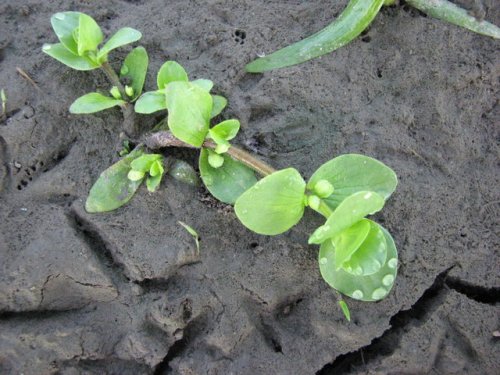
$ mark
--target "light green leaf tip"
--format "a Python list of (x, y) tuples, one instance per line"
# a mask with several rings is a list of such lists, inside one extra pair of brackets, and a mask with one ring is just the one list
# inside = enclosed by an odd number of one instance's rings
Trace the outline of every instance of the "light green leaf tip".
[(349, 308), (347, 304), (344, 300), (339, 300), (341, 301), (338, 301), (340, 307), (346, 319), (350, 322), (351, 320), (351, 316)]
[(126, 101), (105, 96), (99, 93), (93, 92), (95, 93), (89, 93), (82, 96), (75, 100), (70, 107), (69, 111), (74, 114), (86, 114), (98, 112), (107, 109), (117, 106), (124, 105)]
[(179, 224), (184, 228), (185, 228), (188, 233), (194, 238), (196, 246), (197, 252), (198, 255), (200, 251), (199, 235), (198, 234), (192, 227), (185, 223), (181, 221), (178, 221)]

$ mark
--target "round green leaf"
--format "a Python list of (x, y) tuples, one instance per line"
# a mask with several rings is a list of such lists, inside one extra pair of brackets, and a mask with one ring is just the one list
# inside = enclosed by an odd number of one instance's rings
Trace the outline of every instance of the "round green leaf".
[(397, 272), (398, 254), (393, 240), (390, 235), (381, 225), (380, 228), (384, 236), (382, 240), (386, 242), (387, 250), (387, 259), (378, 272), (370, 275), (359, 276), (347, 272), (342, 268), (337, 270), (335, 259), (335, 248), (330, 240), (324, 242), (321, 246), (319, 253), (319, 265), (321, 274), (324, 280), (333, 288), (346, 295), (358, 300), (367, 301), (377, 301), (383, 299), (393, 287)]
[(210, 135), (215, 142), (221, 141), (225, 140), (228, 141), (234, 138), (237, 134), (240, 128), (240, 122), (236, 119), (229, 119), (231, 120), (226, 120), (216, 125), (210, 129)]
[(146, 92), (137, 100), (135, 104), (134, 109), (136, 113), (147, 114), (166, 109), (167, 108), (165, 94), (163, 91), (157, 90), (159, 91)]
[(199, 165), (201, 177), (206, 187), (213, 196), (224, 203), (234, 204), (240, 196), (257, 182), (254, 171), (243, 164), (233, 159), (227, 154), (221, 155), (224, 159), (223, 165), (218, 168), (214, 168), (209, 164), (208, 159), (209, 151), (202, 147), (199, 160)]
[(100, 66), (85, 56), (79, 56), (73, 53), (69, 50), (61, 43), (55, 44), (43, 44), (42, 51), (60, 62), (76, 70), (85, 71), (96, 69)]
[(235, 211), (237, 216), (246, 227), (259, 234), (274, 235), (282, 233), (286, 231), (296, 224), (303, 217), (304, 207), (305, 183), (298, 171), (292, 168), (288, 168), (274, 173), (262, 179), (240, 196), (235, 203)]
[(332, 238), (330, 238), (336, 250), (335, 253), (335, 261), (338, 268), (342, 267), (345, 262), (350, 259), (353, 254), (357, 251), (360, 246), (365, 240), (370, 230), (370, 224), (367, 219), (363, 219), (344, 230)]
[(343, 200), (327, 220), (325, 224), (320, 227), (309, 237), (309, 244), (320, 244), (328, 239), (333, 237), (350, 227), (355, 223), (359, 221), (366, 216), (378, 212), (384, 205), (385, 201), (382, 196), (376, 193), (368, 191), (361, 191), (351, 195)]
[(208, 151), (208, 162), (210, 165), (212, 167), (216, 169), (221, 167), (223, 165), (224, 161), (224, 157), (213, 151), (209, 150)]
[(169, 112), (168, 119), (168, 126), (175, 137), (195, 147), (200, 147), (203, 143), (209, 128), (209, 123), (212, 106), (212, 100), (211, 95), (201, 88), (188, 82), (183, 82), (177, 81), (169, 83), (165, 91), (166, 95), (167, 108)]
[(125, 101), (105, 96), (99, 93), (93, 92), (95, 93), (89, 93), (80, 97), (73, 102), (69, 109), (70, 112), (76, 114), (85, 114), (98, 112), (112, 107), (121, 105), (125, 104)]
[(387, 200), (397, 186), (397, 178), (395, 173), (388, 167), (379, 161), (372, 158), (361, 155), (353, 154), (346, 154), (333, 159), (319, 167), (311, 177), (308, 183), (308, 188), (313, 189), (316, 184), (321, 180), (325, 180), (331, 183), (334, 188), (334, 193), (324, 200), (333, 210), (347, 197), (359, 191), (372, 191), (380, 195)]
[(175, 179), (184, 183), (195, 186), (199, 186), (199, 179), (197, 174), (192, 166), (188, 163), (182, 160), (175, 159), (169, 168), (167, 173)]
[(135, 181), (130, 180), (127, 176), (130, 170), (130, 163), (142, 154), (142, 150), (136, 149), (119, 161), (104, 171), (92, 187), (87, 198), (85, 208), (87, 212), (91, 213), (111, 211), (120, 207), (128, 202), (132, 197), (142, 182), (142, 179)]
[[(144, 48), (139, 46), (135, 48), (128, 54), (123, 63), (122, 67), (120, 71), (120, 77), (131, 82), (131, 87), (133, 90), (133, 94), (131, 97), (132, 101), (136, 99), (142, 92), (146, 76), (149, 61), (147, 53)], [(166, 105), (164, 97), (163, 96), (163, 101)]]
[[(335, 259), (337, 266), (354, 275), (369, 275), (378, 272), (382, 266), (386, 262), (387, 254), (387, 244), (384, 238), (384, 234), (378, 224), (368, 219), (363, 219), (370, 224), (370, 230), (363, 242), (349, 259), (342, 264), (338, 265), (337, 258)], [(336, 243), (332, 240), (335, 246), (336, 254), (340, 250)]]
[(73, 38), (73, 31), (79, 27), (79, 22), (80, 12), (69, 12), (61, 12), (54, 14), (51, 18), (51, 22), (53, 29), (59, 40), (66, 49), (75, 55), (78, 55), (78, 50), (77, 41)]
[(174, 61), (166, 61), (160, 68), (157, 75), (157, 85), (158, 89), (162, 89), (166, 87), (169, 83), (179, 81), (188, 82), (188, 75), (184, 69), (181, 65)]

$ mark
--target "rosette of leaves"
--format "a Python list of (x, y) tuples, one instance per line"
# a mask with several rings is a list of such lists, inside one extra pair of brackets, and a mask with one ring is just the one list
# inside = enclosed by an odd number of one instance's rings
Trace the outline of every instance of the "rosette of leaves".
[(309, 244), (320, 244), (319, 265), (322, 276), (329, 285), (340, 292), (355, 299), (366, 301), (376, 301), (386, 297), (393, 285), (397, 270), (397, 252), (392, 237), (383, 227), (365, 217), (380, 211), (396, 187), (397, 181), (395, 173), (387, 166), (376, 160), (362, 155), (350, 154), (335, 158), (321, 166), (306, 183), (297, 170), (290, 168), (278, 171), (262, 179), (236, 199), (235, 208), (236, 215), (245, 226), (255, 232), (267, 235), (275, 235), (285, 232), (299, 222), (307, 206), (326, 217), (326, 222), (309, 237)]
[[(85, 71), (100, 68), (105, 69), (109, 75), (108, 58), (109, 53), (115, 49), (139, 40), (142, 36), (140, 32), (130, 27), (121, 28), (100, 47), (104, 37), (100, 27), (93, 18), (83, 13), (70, 11), (57, 13), (51, 17), (52, 27), (60, 42), (55, 44), (44, 44), (42, 50), (50, 56), (73, 69)], [(120, 79), (128, 82), (123, 91), (115, 85), (111, 88), (110, 95), (94, 92), (86, 94), (77, 99), (70, 107), (70, 112), (80, 114), (93, 113), (117, 106), (122, 106), (137, 99), (142, 92), (148, 64), (148, 56), (146, 50), (142, 47), (136, 47), (126, 56), (120, 71)]]

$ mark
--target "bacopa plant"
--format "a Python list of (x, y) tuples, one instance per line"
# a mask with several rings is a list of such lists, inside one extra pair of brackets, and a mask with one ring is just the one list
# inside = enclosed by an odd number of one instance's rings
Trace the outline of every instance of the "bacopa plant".
[[(72, 113), (88, 113), (107, 108), (103, 103), (117, 100), (119, 106), (128, 105), (135, 100), (135, 112), (145, 114), (166, 110), (166, 118), (156, 126), (155, 131), (142, 137), (133, 149), (127, 141), (120, 153), (122, 158), (103, 172), (91, 188), (85, 207), (90, 214), (114, 210), (126, 204), (145, 181), (148, 192), (154, 192), (159, 188), (165, 173), (186, 183), (198, 184), (198, 177), (192, 166), (183, 161), (153, 151), (168, 147), (188, 147), (199, 149), (199, 168), (201, 180), (209, 192), (220, 201), (234, 206), (236, 215), (243, 225), (254, 232), (264, 235), (278, 235), (287, 231), (301, 220), (306, 209), (311, 209), (324, 217), (324, 223), (309, 236), (309, 243), (320, 246), (318, 260), (321, 275), (332, 288), (356, 300), (377, 301), (387, 296), (394, 284), (397, 272), (398, 256), (394, 241), (388, 231), (379, 224), (367, 217), (380, 211), (396, 188), (397, 178), (394, 172), (381, 162), (363, 155), (349, 154), (337, 157), (321, 165), (306, 182), (295, 168), (276, 170), (254, 156), (230, 143), (237, 136), (240, 126), (238, 119), (215, 121), (228, 103), (224, 97), (211, 93), (214, 83), (207, 79), (191, 80), (182, 66), (174, 61), (164, 62), (157, 74), (157, 86), (155, 90), (138, 95), (142, 90), (147, 64), (147, 58), (138, 63), (132, 57), (137, 46), (125, 59), (120, 77), (107, 72), (115, 88), (133, 87), (126, 102), (120, 89), (105, 99), (92, 93), (79, 98), (71, 107)], [(107, 62), (107, 54), (111, 49), (106, 46), (114, 37), (98, 50), (102, 36), (95, 21), (78, 12), (57, 13), (51, 21), (61, 41), (60, 47), (43, 48), (53, 57), (71, 67), (100, 67)], [(339, 304), (346, 317), (350, 320), (350, 312), (345, 301), (340, 299)], [(181, 223), (197, 240), (197, 234), (191, 227)], [(130, 86), (124, 85), (125, 78), (131, 78)], [(115, 41), (112, 46), (124, 45)], [(86, 63), (72, 63), (81, 59)], [(58, 54), (53, 51), (64, 51)]]
[[(397, 0), (350, 0), (346, 8), (335, 20), (322, 30), (300, 41), (274, 52), (267, 56), (256, 59), (246, 66), (246, 71), (257, 73), (298, 64), (331, 52), (349, 43), (363, 32), (370, 24), (384, 5), (389, 6), (395, 4)], [(500, 35), (500, 28), (486, 21), (477, 19), (465, 10), (446, 0), (406, 0), (405, 3), (432, 17), (460, 26), (477, 33), (499, 39)]]

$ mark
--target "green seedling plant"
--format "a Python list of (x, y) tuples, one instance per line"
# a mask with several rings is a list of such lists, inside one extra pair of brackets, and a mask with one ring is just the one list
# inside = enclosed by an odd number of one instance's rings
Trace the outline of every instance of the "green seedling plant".
[[(90, 191), (84, 207), (88, 213), (100, 213), (115, 210), (128, 203), (144, 182), (149, 192), (157, 192), (165, 175), (195, 185), (201, 180), (208, 191), (219, 201), (234, 206), (235, 214), (245, 227), (261, 235), (279, 235), (289, 230), (301, 220), (307, 208), (321, 215), (325, 221), (309, 236), (309, 244), (319, 245), (318, 265), (322, 277), (333, 289), (355, 300), (376, 301), (385, 298), (393, 287), (397, 272), (398, 256), (394, 241), (387, 230), (368, 217), (380, 211), (397, 186), (397, 177), (389, 167), (370, 157), (354, 154), (341, 155), (323, 164), (306, 181), (295, 168), (275, 169), (232, 143), (241, 128), (238, 119), (219, 119), (228, 101), (223, 97), (212, 93), (213, 82), (207, 79), (190, 80), (184, 68), (178, 62), (166, 61), (157, 74), (156, 89), (134, 98), (134, 111), (145, 115), (163, 110), (167, 115), (153, 131), (130, 143), (124, 143), (120, 153), (121, 159), (102, 172)], [(163, 154), (170, 147), (187, 147), (199, 150), (199, 178), (191, 165)], [(350, 320), (350, 313), (346, 302), (340, 298), (339, 305), (346, 318)], [(199, 239), (195, 231), (181, 223), (194, 238)], [(95, 42), (93, 55), (99, 62), (99, 51)], [(70, 34), (80, 37), (82, 30)], [(163, 153), (153, 152), (162, 149)]]
[[(76, 99), (70, 107), (70, 113), (85, 114), (93, 113), (117, 106), (126, 111), (129, 103), (133, 102), (141, 95), (148, 67), (148, 56), (146, 50), (142, 47), (136, 47), (127, 55), (121, 67), (119, 75), (115, 72), (108, 61), (109, 53), (118, 48), (137, 41), (143, 36), (140, 32), (132, 28), (126, 27), (119, 30), (100, 47), (104, 37), (100, 27), (93, 18), (83, 13), (70, 11), (57, 13), (51, 17), (51, 23), (54, 31), (60, 42), (55, 44), (45, 44), (42, 48), (43, 52), (69, 67), (76, 70), (85, 71), (97, 69), (102, 69), (112, 84), (108, 93), (90, 92)], [(124, 129), (130, 133), (134, 133), (133, 124)]]
[[(383, 6), (389, 6), (394, 4), (397, 0), (350, 0), (346, 8), (335, 20), (322, 30), (300, 41), (274, 52), (270, 55), (258, 58), (246, 66), (246, 71), (256, 73), (298, 64), (331, 52), (349, 43), (363, 32), (371, 23)], [(470, 30), (477, 33), (497, 39), (500, 39), (500, 28), (486, 21), (476, 19), (465, 10), (446, 0), (406, 0), (406, 3), (430, 16)]]
[(6, 108), (7, 102), (7, 97), (4, 89), (1, 89), (0, 92), (1, 111), (0, 116), (0, 121), (2, 121), (6, 118), (7, 114), (7, 106)]

